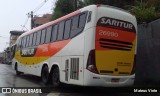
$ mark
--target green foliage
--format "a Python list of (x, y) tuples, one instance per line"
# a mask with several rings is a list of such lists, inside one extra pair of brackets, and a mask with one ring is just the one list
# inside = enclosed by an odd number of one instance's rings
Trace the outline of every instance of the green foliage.
[(55, 13), (54, 11), (54, 14), (52, 18), (52, 20), (56, 20), (56, 19), (61, 17), (65, 15), (60, 11), (58, 9)]
[(154, 6), (155, 6), (155, 10), (160, 13), (160, 0), (156, 0), (156, 2)]
[(133, 4), (133, 0), (84, 0), (85, 5), (98, 4), (110, 5), (113, 6), (125, 9), (127, 7), (125, 6), (132, 5)]
[[(56, 5), (55, 3), (55, 7), (53, 11), (53, 15), (51, 20), (54, 20), (61, 17), (74, 11), (75, 11), (75, 5), (74, 7), (75, 2), (74, 1), (76, 0), (57, 0)], [(78, 9), (84, 7), (85, 6), (83, 2), (81, 0), (77, 0), (77, 7)]]
[(63, 16), (74, 11), (74, 5), (73, 7), (74, 3), (73, 5), (73, 0), (57, 0), (57, 2), (56, 2), (53, 14), (52, 20), (54, 20)]
[[(114, 6), (118, 7), (131, 11), (136, 16), (138, 23), (149, 22), (154, 20), (158, 18), (160, 18), (160, 0), (57, 0), (56, 5), (55, 3), (55, 7), (53, 11), (53, 15), (52, 20), (54, 20), (61, 17), (74, 11), (75, 11), (75, 1), (77, 1), (77, 7), (78, 9), (88, 5), (95, 4), (101, 4)], [(143, 3), (140, 1), (143, 1), (147, 3)], [(135, 3), (133, 2), (136, 1)]]
[(84, 2), (80, 0), (77, 1), (78, 5), (77, 3), (77, 9), (79, 9), (86, 6)]
[(155, 9), (156, 8), (152, 6), (148, 7), (146, 3), (140, 2), (136, 2), (136, 5), (131, 7), (130, 11), (134, 14), (135, 14), (135, 15), (137, 19), (138, 23), (150, 22), (160, 17), (160, 16)]
[(86, 5), (97, 4), (105, 4), (109, 1), (107, 0), (84, 0), (84, 2)]

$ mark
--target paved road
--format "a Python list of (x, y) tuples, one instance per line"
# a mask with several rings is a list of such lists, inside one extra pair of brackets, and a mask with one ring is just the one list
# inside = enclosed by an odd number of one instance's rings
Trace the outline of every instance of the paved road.
[(14, 71), (11, 67), (11, 65), (4, 64), (0, 64), (0, 87), (42, 87), (44, 86), (40, 79), (38, 77), (26, 74), (18, 76), (16, 76), (15, 69)]
[[(16, 76), (15, 70), (12, 69), (11, 65), (4, 64), (0, 64), (0, 87), (43, 87), (45, 86), (41, 81), (39, 77), (34, 76), (26, 74), (18, 76)], [(0, 96), (22, 96), (22, 94), (0, 94)], [(47, 94), (30, 94), (34, 96), (39, 96), (41, 95), (45, 96)], [(28, 96), (26, 95), (25, 95), (23, 96)]]
[[(14, 71), (11, 67), (11, 65), (4, 64), (0, 64), (0, 87), (46, 87), (42, 82), (40, 78), (32, 75), (27, 74), (19, 75), (21, 76), (16, 76), (15, 69)], [(46, 88), (51, 89), (50, 93), (40, 94), (0, 94), (0, 96), (48, 96), (46, 95), (51, 96), (106, 96), (106, 94), (104, 90), (104, 88), (95, 88), (83, 87), (67, 85), (65, 85), (61, 88), (57, 89), (52, 88), (48, 86), (48, 87)], [(118, 96), (120, 95), (112, 94), (107, 94), (107, 96)], [(102, 92), (100, 91), (103, 90)]]
[[(0, 87), (46, 87), (42, 82), (40, 78), (39, 77), (27, 74), (23, 74), (19, 76), (17, 76), (15, 70), (12, 69), (11, 65), (4, 64), (0, 64)], [(23, 94), (23, 96), (47, 96), (45, 95), (52, 96), (91, 96), (95, 94), (91, 94), (94, 92), (89, 92), (88, 88), (84, 87), (75, 86), (65, 85), (61, 88), (57, 89), (52, 88), (53, 89), (51, 89), (50, 93), (44, 94)], [(0, 94), (0, 96), (22, 96), (22, 94)], [(48, 86), (48, 89), (50, 89), (51, 87)]]

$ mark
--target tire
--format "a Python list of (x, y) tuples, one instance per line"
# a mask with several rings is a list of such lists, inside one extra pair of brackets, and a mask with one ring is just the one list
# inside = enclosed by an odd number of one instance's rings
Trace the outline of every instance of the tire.
[(60, 87), (61, 83), (60, 81), (60, 77), (59, 68), (57, 67), (55, 68), (54, 68), (51, 74), (51, 82), (53, 87)]
[(48, 84), (49, 71), (47, 66), (44, 66), (42, 70), (41, 77), (42, 81), (45, 85)]

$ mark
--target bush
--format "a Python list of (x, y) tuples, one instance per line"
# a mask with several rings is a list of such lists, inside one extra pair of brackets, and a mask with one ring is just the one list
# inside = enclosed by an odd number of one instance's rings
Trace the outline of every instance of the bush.
[(132, 6), (130, 10), (131, 12), (132, 13), (136, 16), (138, 23), (142, 23), (146, 22), (147, 23), (159, 18), (160, 18), (160, 14), (158, 14), (158, 12), (154, 9), (156, 8), (152, 6), (148, 7), (147, 6), (145, 3), (136, 2), (138, 3), (134, 6)]

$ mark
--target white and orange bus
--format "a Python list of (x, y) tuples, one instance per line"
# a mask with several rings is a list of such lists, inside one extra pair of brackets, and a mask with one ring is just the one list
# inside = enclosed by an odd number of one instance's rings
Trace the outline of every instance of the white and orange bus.
[(45, 84), (50, 81), (55, 87), (60, 85), (62, 83), (78, 85), (87, 86), (128, 86), (133, 84), (135, 76), (135, 64), (134, 60), (136, 53), (136, 35), (137, 27), (136, 18), (128, 12), (114, 7), (101, 5), (90, 5), (60, 18), (54, 21), (47, 23), (21, 35), (16, 42), (16, 50), (15, 55), (12, 62), (13, 67), (16, 71), (18, 76), (21, 72), (25, 73), (40, 76)]

